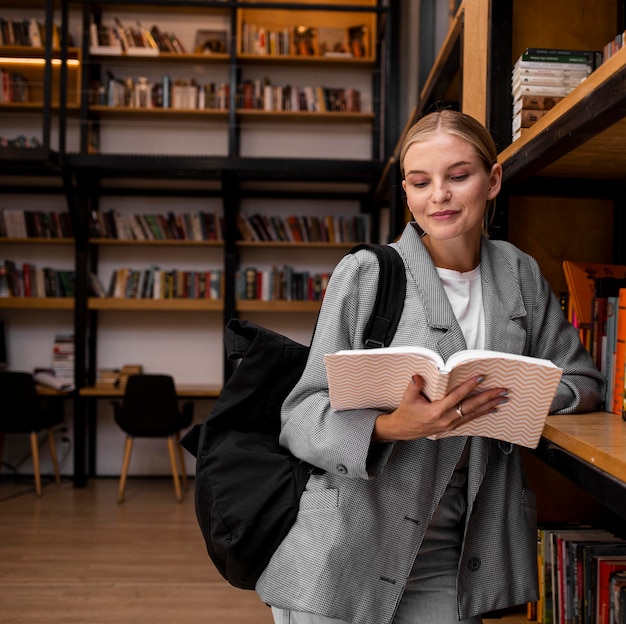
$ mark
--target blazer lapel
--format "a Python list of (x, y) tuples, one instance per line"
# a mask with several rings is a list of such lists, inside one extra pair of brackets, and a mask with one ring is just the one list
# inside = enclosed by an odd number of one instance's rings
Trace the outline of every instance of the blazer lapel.
[(526, 312), (518, 282), (514, 274), (503, 261), (496, 246), (487, 239), (483, 239), (481, 246), (481, 272), (486, 331), (486, 349), (520, 354), (524, 354), (526, 342), (526, 331), (525, 326)]
[(398, 243), (400, 248), (407, 261), (407, 265), (425, 307), (426, 321), (431, 331), (436, 336), (437, 350), (445, 361), (454, 353), (467, 348), (465, 340), (452, 308), (431, 258), (413, 226), (409, 223)]

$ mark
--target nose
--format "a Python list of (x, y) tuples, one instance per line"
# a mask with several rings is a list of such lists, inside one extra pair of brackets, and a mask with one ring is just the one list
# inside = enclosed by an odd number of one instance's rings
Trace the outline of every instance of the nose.
[(432, 198), (433, 203), (442, 203), (450, 199), (451, 195), (450, 191), (445, 184), (439, 184), (434, 187), (433, 191)]

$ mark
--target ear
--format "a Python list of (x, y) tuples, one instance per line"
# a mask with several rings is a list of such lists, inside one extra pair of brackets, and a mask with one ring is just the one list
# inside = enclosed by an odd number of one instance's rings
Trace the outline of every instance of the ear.
[(501, 189), (502, 179), (502, 169), (501, 164), (497, 163), (492, 166), (489, 179), (489, 186), (487, 196), (487, 200), (491, 200), (495, 198), (498, 194)]

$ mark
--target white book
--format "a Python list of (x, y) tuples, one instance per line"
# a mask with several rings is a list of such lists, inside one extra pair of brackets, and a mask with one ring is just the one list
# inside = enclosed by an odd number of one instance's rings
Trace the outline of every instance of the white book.
[(423, 394), (431, 400), (438, 400), (445, 396), (451, 388), (477, 375), (485, 375), (485, 380), (480, 386), (481, 390), (497, 387), (507, 388), (509, 401), (501, 405), (496, 412), (462, 424), (454, 430), (436, 435), (430, 439), (464, 435), (489, 437), (532, 448), (537, 446), (563, 371), (549, 360), (487, 350), (468, 350), (455, 353), (445, 362), (434, 350), (418, 347), (388, 347), (376, 349), (347, 350), (325, 355), (331, 407), (337, 411), (353, 409), (378, 409), (389, 412), (397, 408), (413, 375), (419, 374), (424, 381)]
[(586, 77), (586, 75), (555, 76), (538, 75), (526, 74), (524, 75), (515, 75), (512, 81), (513, 91), (519, 85), (543, 85), (566, 86), (576, 86), (582, 82)]
[(551, 69), (561, 71), (585, 71), (588, 73), (592, 73), (592, 67), (587, 62), (573, 62), (567, 63), (563, 62), (541, 61), (532, 61), (518, 60), (513, 66), (513, 70), (520, 69)]
[(539, 76), (574, 76), (585, 77), (592, 73), (588, 65), (578, 65), (572, 66), (566, 65), (562, 68), (542, 67), (531, 67), (517, 66), (513, 69), (512, 74), (513, 77), (526, 75)]
[(574, 86), (539, 85), (538, 85), (520, 85), (518, 88), (514, 89), (512, 93), (514, 101), (520, 98), (524, 95), (538, 95), (562, 97), (567, 95), (574, 90)]

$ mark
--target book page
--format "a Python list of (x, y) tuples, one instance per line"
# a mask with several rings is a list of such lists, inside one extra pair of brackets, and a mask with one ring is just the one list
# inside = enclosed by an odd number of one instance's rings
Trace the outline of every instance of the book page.
[(562, 375), (562, 370), (547, 360), (494, 352), (475, 351), (466, 355), (455, 354), (457, 362), (451, 372), (440, 370), (441, 359), (437, 354), (424, 349), (408, 347), (388, 348), (340, 352), (325, 356), (331, 407), (338, 411), (350, 409), (378, 409), (389, 412), (398, 406), (412, 376), (418, 373), (424, 381), (423, 394), (432, 401), (442, 398), (455, 386), (474, 376), (482, 375), (486, 378), (480, 388), (485, 390), (496, 387), (507, 388), (508, 402), (499, 406), (498, 412), (462, 424), (454, 430), (437, 435), (432, 440), (450, 436), (469, 435), (484, 436), (535, 448), (539, 442), (545, 421)]
[(331, 406), (337, 410), (374, 408), (384, 411), (391, 411), (397, 407), (408, 384), (414, 374), (419, 374), (424, 380), (424, 393), (431, 399), (445, 395), (446, 378), (439, 373), (443, 361), (439, 355), (427, 349), (414, 347), (392, 347), (386, 348), (342, 351), (324, 356), (328, 379)]

